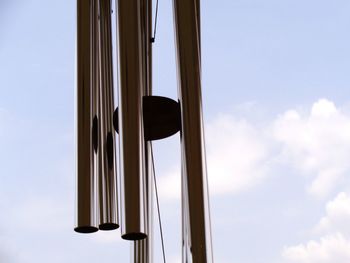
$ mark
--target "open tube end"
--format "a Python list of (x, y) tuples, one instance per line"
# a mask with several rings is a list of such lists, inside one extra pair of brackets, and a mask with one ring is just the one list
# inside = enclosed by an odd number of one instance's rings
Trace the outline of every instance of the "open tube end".
[(133, 241), (145, 239), (148, 236), (144, 233), (128, 233), (123, 235), (122, 234), (122, 238), (126, 240), (130, 240)]
[(115, 223), (104, 223), (99, 225), (99, 230), (107, 231), (114, 230), (119, 228), (119, 225)]
[(75, 232), (87, 234), (88, 233), (93, 233), (98, 231), (98, 228), (97, 227), (89, 226), (78, 226), (80, 227), (75, 227), (74, 230)]

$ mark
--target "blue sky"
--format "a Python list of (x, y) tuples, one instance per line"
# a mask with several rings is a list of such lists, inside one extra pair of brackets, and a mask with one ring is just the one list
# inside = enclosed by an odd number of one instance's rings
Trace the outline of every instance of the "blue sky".
[[(266, 0), (202, 1), (202, 79), (211, 203), (214, 257), (217, 263), (311, 263), (350, 262), (350, 163), (350, 73), (350, 2), (343, 0), (326, 1), (322, 0)], [(130, 254), (128, 242), (121, 240), (119, 231), (80, 236), (73, 231), (75, 194), (74, 133), (74, 119), (75, 1), (0, 0), (0, 178), (0, 262), (127, 262)], [(154, 144), (167, 255), (169, 263), (178, 263), (180, 258), (179, 139), (178, 135)], [(177, 98), (174, 39), (171, 1), (160, 1), (157, 37), (154, 47), (154, 94)], [(159, 236), (156, 229), (155, 236), (155, 262), (161, 262)]]

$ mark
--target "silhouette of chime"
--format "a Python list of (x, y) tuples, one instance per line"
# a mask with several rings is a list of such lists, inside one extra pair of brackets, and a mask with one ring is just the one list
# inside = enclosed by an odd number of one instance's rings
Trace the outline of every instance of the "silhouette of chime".
[[(211, 241), (209, 208), (204, 143), (201, 94), (200, 15), (199, 0), (174, 0), (174, 7), (179, 98), (178, 102), (168, 98), (152, 95), (152, 43), (155, 39), (152, 35), (152, 0), (116, 0), (117, 41), (118, 81), (118, 108), (114, 107), (113, 64), (112, 4), (110, 0), (77, 0), (77, 110), (76, 114), (77, 148), (77, 213), (75, 231), (81, 233), (91, 233), (100, 230), (116, 230), (120, 224), (122, 238), (133, 241), (132, 262), (149, 263), (153, 262), (152, 252), (153, 184), (152, 152), (151, 141), (168, 137), (181, 130), (182, 164), (182, 262), (204, 263), (213, 261)], [(115, 141), (117, 136), (119, 140), (119, 171), (117, 180)], [(119, 203), (121, 217), (119, 218)]]

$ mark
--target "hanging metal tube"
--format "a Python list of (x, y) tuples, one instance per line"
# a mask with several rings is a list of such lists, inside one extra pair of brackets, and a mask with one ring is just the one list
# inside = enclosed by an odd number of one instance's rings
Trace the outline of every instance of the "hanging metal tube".
[(99, 229), (104, 230), (112, 230), (119, 227), (118, 214), (117, 189), (115, 151), (115, 134), (113, 126), (114, 99), (113, 84), (112, 40), (111, 15), (112, 12), (110, 0), (99, 0), (99, 47), (100, 53), (99, 60), (100, 68), (99, 72), (100, 76), (100, 98), (99, 102), (100, 124), (100, 129), (101, 145), (100, 143), (101, 167), (99, 178)]
[(119, 48), (118, 52), (119, 60), (119, 133), (120, 162), (122, 221), (122, 238), (130, 240), (139, 240), (146, 238), (145, 205), (145, 150), (142, 107), (142, 100), (144, 92), (142, 54), (141, 23), (140, 12), (141, 0), (119, 0), (117, 4), (118, 42)]
[(95, 46), (93, 42), (96, 37), (96, 32), (94, 32), (94, 12), (96, 12), (96, 5), (92, 2), (82, 0), (78, 0), (77, 5), (77, 92), (76, 96), (77, 100), (76, 116), (77, 120), (77, 137), (76, 141), (77, 145), (77, 158), (76, 162), (77, 184), (77, 210), (75, 231), (82, 233), (89, 233), (97, 231), (96, 214), (96, 196), (95, 196), (97, 165), (98, 131), (97, 104), (96, 95), (98, 91), (96, 83), (96, 64), (93, 58), (96, 51)]
[(147, 206), (146, 211), (146, 218), (147, 238), (140, 240), (134, 241), (131, 247), (132, 252), (131, 255), (131, 263), (153, 263), (153, 196), (154, 192), (153, 181), (153, 174), (154, 174), (152, 162), (152, 153), (151, 142), (147, 142), (147, 146), (146, 159), (148, 164), (146, 176), (146, 202)]
[[(151, 147), (151, 142), (146, 142), (145, 147), (145, 162), (146, 166), (145, 175), (145, 200), (146, 204), (145, 209), (146, 210), (145, 215), (147, 238), (136, 241), (132, 244), (131, 263), (149, 263), (153, 262), (153, 255), (152, 251), (153, 241), (153, 196), (154, 192), (153, 183), (153, 167)], [(141, 0), (140, 13), (141, 11), (141, 28), (142, 50), (143, 77), (144, 89), (144, 96), (152, 95), (152, 46), (151, 42), (152, 28), (152, 0)]]
[[(153, 176), (151, 152), (151, 142), (146, 142), (145, 147), (145, 162), (146, 166), (145, 173), (145, 191), (146, 215), (145, 215), (147, 238), (136, 241), (131, 246), (132, 251), (131, 256), (132, 254), (131, 263), (149, 263), (153, 262), (152, 245), (153, 241)], [(152, 0), (141, 0), (141, 22), (142, 56), (144, 92), (144, 95), (152, 95), (152, 46), (151, 42), (152, 22)]]
[(188, 223), (183, 232), (185, 234), (189, 231), (189, 237), (183, 236), (184, 243), (190, 243), (190, 248), (186, 248), (185, 254), (189, 252), (190, 262), (197, 263), (205, 263), (213, 261), (212, 255), (210, 222), (205, 155), (201, 94), (201, 72), (200, 39), (199, 0), (174, 0), (175, 27), (176, 37), (177, 61), (177, 68), (179, 79), (179, 97), (181, 106), (182, 124), (181, 142), (182, 146), (183, 162), (183, 193), (183, 199), (186, 203), (183, 207), (184, 219), (184, 223)]
[(146, 142), (147, 146), (146, 147), (146, 158), (147, 166), (145, 191), (146, 207), (146, 212), (145, 216), (146, 226), (147, 238), (140, 240), (134, 241), (131, 245), (132, 255), (131, 259), (131, 263), (153, 263), (153, 196), (154, 192), (153, 181), (153, 173), (154, 173), (153, 169), (151, 153), (152, 154), (151, 146), (151, 142)]
[(191, 236), (189, 230), (189, 225), (190, 227), (189, 220), (189, 212), (187, 195), (184, 193), (187, 193), (187, 189), (186, 180), (184, 180), (184, 172), (183, 169), (181, 174), (182, 182), (181, 188), (182, 194), (181, 206), (182, 210), (182, 262), (184, 262), (188, 263), (192, 262), (191, 249), (191, 242), (190, 238)]

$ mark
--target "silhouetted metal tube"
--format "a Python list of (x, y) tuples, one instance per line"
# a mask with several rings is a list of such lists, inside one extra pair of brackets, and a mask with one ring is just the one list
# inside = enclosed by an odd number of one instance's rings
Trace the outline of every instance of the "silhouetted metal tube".
[[(153, 183), (153, 170), (152, 161), (151, 142), (146, 142), (145, 147), (145, 162), (146, 166), (145, 181), (145, 199), (146, 203), (145, 210), (146, 210), (145, 215), (147, 238), (136, 241), (132, 244), (131, 263), (153, 263), (153, 257), (152, 249), (153, 243), (153, 196), (154, 192)], [(144, 95), (152, 95), (152, 46), (151, 42), (152, 26), (152, 0), (141, 0), (141, 22), (142, 56), (143, 71)]]
[(114, 99), (113, 84), (113, 72), (112, 51), (111, 4), (110, 0), (99, 0), (99, 46), (100, 54), (99, 58), (100, 70), (100, 98), (99, 102), (100, 118), (100, 132), (101, 142), (100, 146), (101, 164), (102, 168), (99, 175), (99, 228), (102, 230), (111, 230), (119, 227), (118, 214), (117, 190), (117, 185), (115, 169), (116, 164), (115, 157), (115, 134), (113, 126)]
[(182, 179), (186, 177), (184, 177), (184, 172), (183, 170), (181, 174), (182, 182), (181, 188), (182, 194), (181, 206), (182, 210), (182, 262), (188, 262), (188, 263), (192, 262), (191, 251), (191, 244), (189, 228), (189, 212), (187, 194), (183, 194), (188, 192), (187, 191), (186, 180)]
[(142, 105), (142, 100), (144, 93), (141, 35), (140, 6), (142, 0), (119, 0), (117, 11), (118, 28), (119, 62), (119, 131), (121, 190), (122, 220), (122, 238), (130, 240), (139, 240), (146, 237), (145, 214), (145, 186), (144, 181), (145, 163), (143, 122)]
[[(131, 263), (149, 263), (153, 262), (152, 244), (153, 244), (153, 176), (151, 152), (151, 143), (146, 141), (145, 148), (145, 162), (146, 166), (145, 181), (145, 188), (146, 218), (145, 216), (147, 238), (136, 241), (132, 245), (132, 254)], [(151, 42), (152, 26), (152, 0), (141, 0), (141, 22), (142, 56), (144, 92), (144, 95), (152, 95), (152, 46)]]
[[(139, 252), (143, 253), (141, 257), (144, 260), (139, 263), (149, 263), (153, 262), (153, 202), (154, 190), (153, 173), (154, 175), (153, 167), (153, 163), (151, 142), (146, 142), (145, 146), (146, 160), (146, 170), (145, 183), (146, 189), (145, 193), (146, 205), (146, 226), (147, 238), (141, 241), (136, 242), (141, 242)], [(142, 0), (141, 11), (141, 21), (142, 49), (143, 56), (144, 74), (144, 95), (148, 96), (152, 96), (152, 45), (151, 41), (152, 33), (152, 0)]]
[[(179, 85), (179, 95), (181, 107), (182, 121), (182, 128), (181, 139), (183, 159), (183, 197), (185, 202), (189, 202), (183, 208), (187, 210), (188, 216), (188, 221), (185, 214), (185, 222), (189, 223), (188, 230), (191, 236), (183, 238), (185, 242), (190, 242), (190, 249), (186, 248), (190, 255), (193, 263), (204, 263), (213, 261), (212, 255), (210, 221), (208, 197), (205, 152), (203, 130), (203, 124), (201, 94), (200, 24), (199, 17), (199, 0), (174, 0), (175, 25), (177, 57), (177, 69), (180, 80)], [(187, 229), (183, 232), (186, 233)]]
[(98, 139), (97, 128), (98, 121), (97, 116), (97, 102), (96, 98), (97, 88), (95, 76), (96, 71), (94, 67), (93, 55), (95, 52), (93, 40), (96, 36), (93, 27), (93, 14), (96, 10), (96, 4), (83, 0), (77, 0), (77, 92), (76, 96), (77, 102), (76, 122), (77, 136), (77, 161), (76, 165), (77, 173), (77, 210), (75, 231), (82, 233), (89, 233), (97, 231), (96, 216), (96, 199), (95, 195), (97, 166), (96, 165), (97, 143)]
[(131, 263), (153, 263), (153, 196), (154, 192), (153, 181), (153, 174), (154, 172), (152, 167), (151, 146), (150, 147), (151, 142), (146, 142), (147, 146), (146, 147), (146, 161), (148, 165), (147, 169), (146, 178), (146, 189), (145, 193), (146, 203), (146, 213), (145, 217), (147, 238), (140, 240), (134, 241), (132, 245), (132, 251), (131, 256), (132, 254)]
[(146, 222), (146, 226), (147, 238), (141, 240), (135, 241), (132, 245), (132, 253), (131, 263), (153, 263), (153, 205), (154, 187), (153, 174), (154, 174), (152, 162), (152, 153), (151, 142), (146, 142), (147, 146), (146, 157), (146, 161), (148, 165), (147, 169), (146, 178), (146, 197), (145, 195), (147, 205), (146, 210), (146, 216), (145, 218)]

